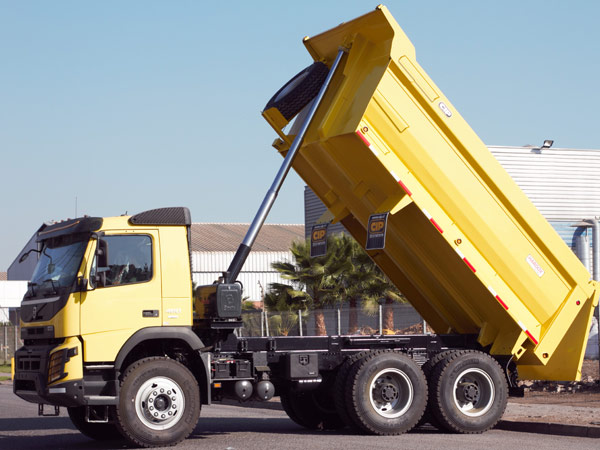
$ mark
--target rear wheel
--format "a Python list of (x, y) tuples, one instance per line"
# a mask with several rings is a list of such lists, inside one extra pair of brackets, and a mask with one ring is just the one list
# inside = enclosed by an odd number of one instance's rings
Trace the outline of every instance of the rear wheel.
[(288, 390), (280, 395), (282, 407), (291, 419), (298, 424), (306, 428), (332, 430), (344, 428), (346, 425), (336, 410), (333, 395), (333, 390), (328, 387), (328, 383), (324, 381), (323, 386), (313, 391), (303, 392), (296, 392), (292, 390)]
[(200, 412), (200, 398), (198, 385), (192, 373), (183, 365), (171, 359), (163, 357), (150, 357), (133, 363), (126, 371), (122, 381), (120, 399), (117, 411), (117, 425), (122, 434), (135, 445), (146, 447), (174, 445), (186, 438), (193, 430), (198, 420)]
[(85, 406), (79, 407), (68, 407), (67, 410), (69, 417), (76, 428), (84, 435), (92, 439), (101, 441), (112, 440), (118, 440), (123, 439), (123, 437), (118, 430), (115, 424), (111, 423), (100, 423), (88, 422), (86, 421)]
[(431, 412), (442, 427), (449, 431), (460, 433), (481, 433), (495, 426), (502, 416), (506, 408), (508, 396), (508, 387), (506, 378), (499, 364), (490, 356), (481, 351), (455, 351), (448, 356), (434, 368), (430, 381), (430, 404)]
[(394, 435), (406, 432), (413, 428), (423, 415), (427, 402), (427, 386), (424, 374), (419, 367), (411, 358), (393, 351), (376, 351), (370, 353), (353, 365), (348, 376), (346, 387), (346, 402), (349, 414), (355, 424), (365, 433), (380, 435)]
[[(423, 371), (429, 386), (432, 372), (438, 364), (442, 362), (445, 358), (451, 354), (454, 350), (445, 350), (434, 355), (421, 366), (422, 371)], [(419, 427), (427, 423), (441, 430), (446, 430), (438, 421), (432, 412), (431, 407), (432, 396), (430, 392), (428, 399), (428, 403), (424, 414), (415, 427)]]
[(339, 368), (337, 372), (334, 384), (334, 401), (336, 410), (341, 419), (343, 420), (346, 425), (352, 428), (356, 428), (357, 426), (349, 414), (345, 396), (348, 377), (353, 365), (366, 356), (370, 352), (360, 352), (347, 357), (346, 359)]

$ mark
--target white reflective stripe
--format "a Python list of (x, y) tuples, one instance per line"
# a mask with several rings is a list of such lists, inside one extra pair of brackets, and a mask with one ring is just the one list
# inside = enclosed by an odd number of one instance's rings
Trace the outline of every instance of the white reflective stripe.
[(496, 298), (497, 294), (494, 289), (490, 286), (488, 286), (488, 290), (493, 294), (494, 298), (495, 296)]
[(60, 297), (54, 297), (36, 300), (23, 300), (22, 305), (22, 306), (26, 306), (36, 304), (51, 303), (56, 301), (60, 299), (62, 297), (58, 296)]
[(523, 331), (527, 332), (527, 329), (524, 324), (520, 321), (518, 321), (518, 324)]
[(400, 178), (392, 171), (390, 171), (391, 176), (392, 175), (396, 182), (399, 182), (400, 180)]
[(423, 209), (422, 210), (422, 211), (429, 221), (430, 220), (432, 219), (432, 217), (428, 212), (427, 210)]
[(369, 145), (369, 148), (375, 156), (378, 156), (378, 153), (376, 149), (371, 145)]
[(49, 394), (62, 394), (66, 393), (66, 388), (49, 388)]
[(457, 248), (455, 248), (455, 250), (462, 260), (463, 259), (465, 258), (464, 254), (462, 254), (462, 252)]

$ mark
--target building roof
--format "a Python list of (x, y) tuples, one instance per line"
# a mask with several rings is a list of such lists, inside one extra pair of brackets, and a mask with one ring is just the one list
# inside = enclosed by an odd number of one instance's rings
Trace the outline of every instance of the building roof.
[(7, 272), (0, 272), (0, 281), (6, 281), (7, 279)]
[[(236, 251), (245, 236), (250, 224), (203, 223), (193, 223), (191, 227), (191, 243), (192, 251), (204, 252), (231, 251)], [(288, 251), (293, 241), (298, 240), (304, 240), (304, 225), (300, 224), (264, 224), (261, 230), (252, 249), (254, 251), (261, 251), (265, 252), (276, 251)]]

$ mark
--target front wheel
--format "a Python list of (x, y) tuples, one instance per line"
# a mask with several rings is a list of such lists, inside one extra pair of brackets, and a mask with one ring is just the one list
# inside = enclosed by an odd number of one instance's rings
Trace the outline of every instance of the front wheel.
[(85, 406), (80, 407), (68, 407), (67, 410), (69, 417), (76, 428), (84, 435), (92, 439), (101, 441), (114, 440), (119, 440), (124, 437), (119, 432), (115, 424), (111, 423), (105, 423), (87, 422), (85, 416)]
[(183, 440), (192, 432), (199, 418), (201, 404), (198, 385), (192, 373), (183, 365), (171, 359), (163, 357), (149, 357), (133, 363), (126, 371), (121, 384), (121, 392), (119, 404), (117, 408), (117, 425), (123, 436), (136, 445), (144, 447), (153, 447), (174, 445)]

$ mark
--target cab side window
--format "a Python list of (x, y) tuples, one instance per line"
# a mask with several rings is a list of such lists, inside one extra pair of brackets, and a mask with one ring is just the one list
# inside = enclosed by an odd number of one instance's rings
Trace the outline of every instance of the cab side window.
[(152, 277), (153, 272), (152, 255), (152, 240), (150, 236), (146, 235), (114, 235), (110, 236), (105, 236), (101, 239), (106, 243), (106, 256), (107, 266), (105, 270), (105, 279), (103, 283), (105, 287), (137, 283), (149, 281)]

